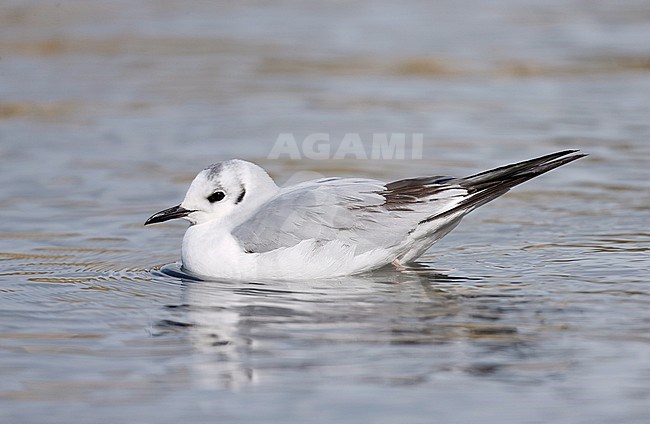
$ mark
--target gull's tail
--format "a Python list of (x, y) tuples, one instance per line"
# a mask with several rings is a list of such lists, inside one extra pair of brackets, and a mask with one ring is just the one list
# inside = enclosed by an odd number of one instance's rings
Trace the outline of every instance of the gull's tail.
[(575, 150), (565, 150), (537, 158), (496, 168), (463, 178), (456, 179), (450, 182), (459, 185), (468, 191), (468, 196), (457, 205), (427, 220), (437, 219), (463, 211), (469, 212), (491, 201), (504, 194), (513, 187), (565, 164), (581, 158), (588, 155)]

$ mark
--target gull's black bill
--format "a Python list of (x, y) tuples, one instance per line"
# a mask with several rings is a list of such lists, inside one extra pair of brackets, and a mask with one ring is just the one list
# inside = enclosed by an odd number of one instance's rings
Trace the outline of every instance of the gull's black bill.
[(187, 216), (194, 211), (183, 208), (179, 205), (166, 209), (153, 215), (146, 221), (144, 225), (146, 225), (163, 222), (173, 219), (181, 218)]

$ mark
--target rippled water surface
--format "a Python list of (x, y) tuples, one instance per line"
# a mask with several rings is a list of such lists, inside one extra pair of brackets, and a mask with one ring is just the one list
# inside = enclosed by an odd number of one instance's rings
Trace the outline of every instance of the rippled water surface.
[[(139, 422), (336, 422), (645, 423), (650, 415), (650, 186), (650, 7), (646, 1), (553, 1), (322, 2), (24, 1), (8, 1), (0, 15), (0, 419), (2, 423)], [(368, 275), (309, 282), (197, 281), (184, 277), (177, 264), (184, 223), (143, 228), (143, 221), (154, 212), (179, 203), (195, 172), (212, 162), (238, 156), (261, 164), (281, 183), (313, 175), (363, 175), (387, 180), (426, 174), (461, 175), (567, 148), (579, 148), (591, 155), (526, 184), (475, 213), (423, 257), (419, 267), (400, 272), (385, 269)], [(311, 160), (268, 157), (279, 134), (292, 133), (299, 142), (310, 133), (329, 133), (333, 153), (346, 133), (358, 133), (369, 152), (373, 133), (423, 133), (423, 157), (391, 160)]]

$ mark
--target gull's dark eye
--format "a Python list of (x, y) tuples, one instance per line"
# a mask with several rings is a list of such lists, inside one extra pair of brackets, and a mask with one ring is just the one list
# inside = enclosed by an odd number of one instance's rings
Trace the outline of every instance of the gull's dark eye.
[(207, 197), (207, 199), (210, 203), (214, 203), (223, 200), (225, 197), (225, 193), (222, 191), (217, 191)]

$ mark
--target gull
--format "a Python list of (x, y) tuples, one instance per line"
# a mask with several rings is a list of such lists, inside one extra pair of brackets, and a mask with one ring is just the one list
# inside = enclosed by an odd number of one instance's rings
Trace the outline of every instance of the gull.
[(454, 229), (465, 215), (504, 194), (515, 186), (586, 155), (576, 150), (565, 150), (528, 160), (500, 167), (462, 178), (435, 176), (409, 178), (386, 183), (375, 179), (330, 177), (318, 179), (280, 188), (262, 168), (250, 162), (234, 159), (213, 164), (199, 172), (191, 184), (182, 203), (154, 214), (146, 221), (145, 225), (181, 218), (189, 221), (190, 225), (183, 238), (181, 256), (183, 271), (208, 279), (280, 279), (291, 280), (328, 278), (362, 273), (390, 265), (403, 269), (423, 254), (437, 241)]

